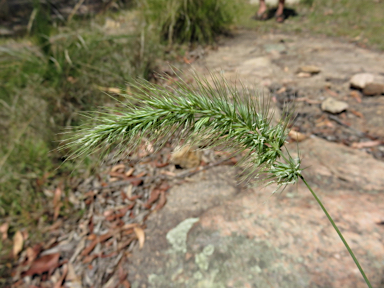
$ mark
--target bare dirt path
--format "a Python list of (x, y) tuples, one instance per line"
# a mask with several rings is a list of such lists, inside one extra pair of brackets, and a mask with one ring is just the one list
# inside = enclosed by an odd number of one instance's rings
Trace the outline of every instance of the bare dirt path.
[[(374, 287), (383, 287), (384, 271), (384, 182), (383, 142), (384, 136), (384, 96), (365, 97), (360, 90), (351, 90), (350, 77), (363, 72), (371, 73), (375, 77), (374, 81), (383, 84), (384, 55), (331, 39), (282, 35), (258, 35), (254, 32), (240, 31), (234, 38), (224, 40), (216, 52), (212, 52), (193, 64), (196, 70), (203, 72), (205, 68), (215, 73), (220, 73), (233, 82), (238, 78), (246, 85), (255, 85), (271, 92), (275, 105), (279, 108), (283, 102), (295, 101), (298, 114), (294, 127), (305, 138), (299, 145), (303, 160), (304, 174), (334, 218), (359, 259)], [(157, 213), (151, 215), (147, 221), (146, 242), (143, 249), (134, 251), (128, 267), (128, 278), (133, 288), (152, 287), (349, 287), (366, 287), (361, 276), (337, 235), (303, 184), (287, 188), (282, 194), (269, 197), (274, 187), (245, 189), (236, 184), (236, 172), (234, 168), (222, 166), (208, 170), (193, 176), (184, 183), (173, 187), (168, 193), (166, 206)], [(346, 103), (342, 113), (329, 113), (321, 104), (328, 98)], [(297, 147), (294, 143), (290, 145), (294, 154)], [(302, 66), (315, 66), (308, 69)]]

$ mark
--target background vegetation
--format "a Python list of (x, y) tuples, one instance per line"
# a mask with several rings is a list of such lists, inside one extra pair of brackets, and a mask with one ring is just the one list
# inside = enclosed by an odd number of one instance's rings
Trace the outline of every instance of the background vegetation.
[(149, 0), (141, 2), (142, 8), (147, 23), (158, 29), (161, 39), (169, 44), (176, 43), (186, 43), (190, 42), (207, 43), (213, 42), (216, 36), (227, 33), (229, 27), (233, 22), (236, 14), (237, 6), (236, 1), (228, 0), (186, 0), (182, 1), (178, 0)]
[(256, 29), (261, 33), (280, 32), (298, 34), (317, 34), (340, 38), (357, 43), (360, 45), (377, 49), (384, 50), (383, 23), (384, 4), (382, 0), (374, 0), (370, 1), (358, 0), (301, 0), (299, 4), (295, 5), (286, 5), (286, 15), (288, 15), (288, 21), (281, 25), (272, 19), (268, 21), (254, 21), (251, 17), (257, 12), (257, 6), (249, 4), (249, 1), (243, 1), (242, 5), (237, 17), (237, 26), (249, 29)]
[[(23, 33), (19, 32), (13, 37), (0, 38), (0, 217), (10, 225), (9, 236), (20, 229), (27, 228), (34, 237), (43, 237), (40, 228), (53, 222), (52, 212), (47, 207), (52, 198), (46, 197), (58, 184), (67, 187), (66, 183), (76, 175), (80, 178), (85, 178), (92, 168), (93, 160), (90, 158), (78, 167), (67, 162), (63, 165), (66, 151), (56, 151), (60, 138), (60, 133), (67, 127), (75, 127), (82, 123), (77, 112), (97, 109), (99, 105), (106, 106), (110, 98), (107, 94), (123, 91), (132, 80), (138, 78), (154, 81), (153, 74), (164, 60), (174, 60), (174, 53), (170, 53), (166, 26), (175, 32), (170, 39), (184, 46), (182, 50), (174, 45), (173, 50), (180, 51), (187, 49), (190, 41), (209, 43), (218, 35), (226, 30), (235, 16), (226, 4), (232, 1), (218, 0), (200, 1), (173, 1), (175, 5), (170, 9), (158, 0), (133, 1), (128, 5), (121, 5), (127, 9), (116, 9), (97, 15), (68, 15), (63, 19), (54, 17), (53, 7), (40, 5), (38, 1), (33, 1), (22, 14), (28, 24)], [(74, 215), (68, 203), (61, 208), (61, 216)], [(0, 259), (7, 255), (10, 247), (3, 247), (0, 239)], [(169, 14), (175, 15), (175, 22), (169, 23)], [(0, 264), (0, 275), (5, 267)], [(162, 14), (165, 18), (151, 17)], [(211, 22), (216, 14), (218, 18)]]

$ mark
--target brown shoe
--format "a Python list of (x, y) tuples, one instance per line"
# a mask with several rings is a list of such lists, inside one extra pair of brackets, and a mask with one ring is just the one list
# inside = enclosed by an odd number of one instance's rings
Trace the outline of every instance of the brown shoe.
[(281, 23), (283, 23), (285, 21), (285, 17), (284, 13), (277, 15), (276, 13), (275, 16), (276, 22)]
[(253, 17), (252, 15), (252, 19), (259, 21), (264, 21), (268, 20), (268, 12), (267, 10), (263, 12), (259, 14), (260, 13), (256, 13)]

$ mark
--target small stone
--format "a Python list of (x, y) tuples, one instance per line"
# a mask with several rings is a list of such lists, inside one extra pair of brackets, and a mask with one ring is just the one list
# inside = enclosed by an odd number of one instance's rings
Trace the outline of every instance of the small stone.
[(297, 73), (310, 73), (308, 74), (314, 75), (320, 73), (320, 71), (321, 71), (319, 67), (311, 65), (307, 65), (309, 66), (302, 66), (298, 68)]
[(202, 153), (194, 148), (190, 146), (185, 146), (181, 148), (177, 147), (173, 153), (170, 160), (173, 164), (178, 165), (182, 168), (186, 168), (186, 169), (198, 167), (200, 165)]
[(293, 130), (290, 130), (288, 134), (291, 139), (297, 142), (300, 142), (306, 139), (307, 137), (308, 136), (304, 134)]
[(363, 89), (369, 83), (375, 82), (374, 81), (374, 75), (369, 73), (358, 73), (360, 74), (356, 74), (351, 78), (350, 82), (350, 86), (354, 88)]
[(277, 43), (279, 44), (265, 44), (264, 46), (264, 50), (269, 53), (274, 52), (272, 51), (276, 51), (280, 53), (281, 52), (286, 50), (286, 48), (284, 44), (283, 44)]
[(348, 108), (348, 104), (345, 102), (336, 100), (330, 97), (328, 98), (322, 102), (321, 107), (322, 110), (328, 112), (335, 114), (336, 114), (340, 113), (344, 111)]
[(364, 87), (363, 91), (362, 91), (365, 96), (370, 96), (379, 95), (384, 93), (384, 85), (379, 83), (369, 83)]
[(297, 75), (297, 77), (302, 78), (308, 78), (312, 76), (312, 74), (311, 73), (303, 72), (299, 72)]

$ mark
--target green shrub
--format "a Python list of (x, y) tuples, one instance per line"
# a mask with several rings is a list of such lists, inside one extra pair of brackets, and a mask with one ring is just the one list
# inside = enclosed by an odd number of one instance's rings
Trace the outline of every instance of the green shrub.
[(159, 30), (162, 39), (170, 44), (174, 42), (181, 43), (197, 42), (202, 43), (211, 43), (217, 35), (227, 32), (229, 25), (233, 23), (234, 17), (236, 13), (236, 9), (235, 1), (225, 0), (147, 0), (142, 3), (142, 8), (144, 12), (146, 20), (151, 26)]

